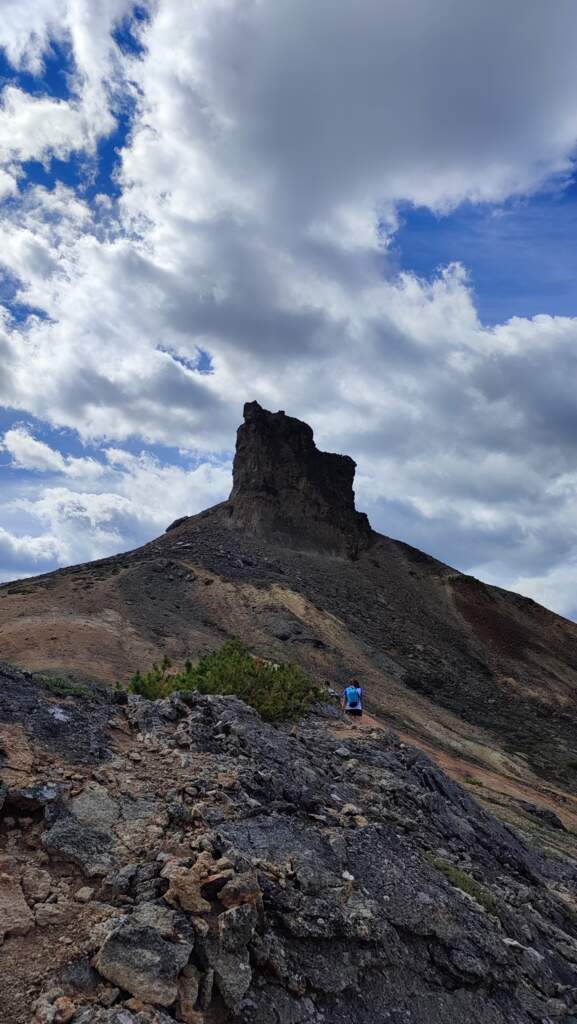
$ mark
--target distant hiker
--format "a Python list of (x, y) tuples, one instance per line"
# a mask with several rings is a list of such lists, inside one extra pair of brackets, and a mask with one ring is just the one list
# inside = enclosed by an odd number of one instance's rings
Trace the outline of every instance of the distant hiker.
[(362, 690), (357, 681), (353, 679), (350, 684), (344, 689), (341, 701), (341, 706), (346, 714), (353, 716), (362, 716), (363, 711), (362, 706)]

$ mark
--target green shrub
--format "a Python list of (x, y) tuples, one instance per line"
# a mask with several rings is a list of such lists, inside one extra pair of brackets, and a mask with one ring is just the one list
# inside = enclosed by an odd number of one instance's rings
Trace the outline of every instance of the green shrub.
[(471, 786), (482, 787), (483, 783), (475, 777), (467, 776), (464, 779), (465, 784)]
[(173, 671), (170, 660), (166, 657), (146, 674), (136, 672), (128, 684), (131, 691), (152, 700), (177, 692), (197, 691), (204, 694), (235, 695), (242, 699), (267, 720), (294, 719), (302, 716), (321, 695), (321, 691), (299, 667), (286, 663), (277, 665), (253, 656), (240, 640), (231, 640), (219, 650), (200, 658), (195, 666), (189, 660), (182, 671)]
[(450, 882), (455, 886), (472, 897), (491, 914), (496, 915), (496, 909), (497, 905), (494, 896), (483, 887), (469, 874), (440, 858), (428, 854), (428, 859), (437, 870), (441, 871)]
[(43, 686), (55, 695), (64, 697), (67, 696), (87, 696), (88, 692), (87, 688), (66, 677), (59, 677), (40, 674), (42, 675), (35, 675), (35, 679)]

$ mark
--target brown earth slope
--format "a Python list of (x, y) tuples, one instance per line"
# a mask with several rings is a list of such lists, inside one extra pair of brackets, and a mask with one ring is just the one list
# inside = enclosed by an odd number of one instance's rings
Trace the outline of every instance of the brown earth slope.
[(573, 850), (573, 836), (557, 827), (577, 828), (577, 626), (516, 594), (485, 585), (400, 542), (376, 534), (354, 507), (352, 459), (318, 452), (309, 427), (282, 413), (270, 414), (254, 403), (245, 406), (245, 422), (239, 430), (233, 492), (229, 501), (172, 525), (163, 536), (135, 551), (0, 587), (0, 658), (31, 669), (89, 677), (111, 682), (124, 679), (166, 653), (176, 661), (208, 651), (232, 636), (241, 636), (257, 654), (300, 663), (316, 677), (338, 687), (353, 674), (362, 680), (371, 712), (427, 751), (499, 813), (551, 845)]

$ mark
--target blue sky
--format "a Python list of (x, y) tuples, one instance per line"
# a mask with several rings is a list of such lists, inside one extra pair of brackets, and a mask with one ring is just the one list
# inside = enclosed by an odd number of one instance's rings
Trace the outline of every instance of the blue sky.
[(573, 55), (577, 13), (573, 2), (536, 0), (529, 20), (522, 0), (496, 4), (442, 0), (434, 18), (427, 0), (396, 9), (372, 0), (336, 7), (330, 1), (278, 0), (253, 5), (237, 0), (201, 1), (188, 11), (174, 0), (135, 4), (122, 0), (95, 5), (88, 0), (8, 0), (0, 34), (0, 315), (0, 580), (132, 547), (159, 533), (173, 518), (223, 499), (229, 490), (231, 452), (244, 401), (256, 398), (269, 408), (284, 408), (312, 423), (320, 447), (351, 453), (358, 462), (357, 498), (377, 529), (408, 541), (463, 569), (576, 616), (577, 518), (577, 400), (573, 394), (577, 354), (577, 183), (577, 72)]
[(465, 204), (448, 214), (439, 214), (424, 208), (401, 208), (401, 225), (394, 242), (394, 253), (400, 267), (426, 277), (433, 275), (438, 268), (456, 260), (468, 268), (482, 323), (493, 325), (515, 316), (530, 317), (545, 312), (566, 316), (577, 316), (577, 187), (573, 178), (563, 187), (501, 204)]

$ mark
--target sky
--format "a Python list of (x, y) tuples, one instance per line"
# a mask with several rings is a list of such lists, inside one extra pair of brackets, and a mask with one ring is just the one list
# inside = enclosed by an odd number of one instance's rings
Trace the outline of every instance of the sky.
[(570, 617), (577, 618), (577, 19), (575, 0), (406, 0), (401, 4), (376, 0), (157, 0), (1, 0), (0, 61), (0, 582), (134, 548), (163, 531), (172, 520), (215, 504), (229, 494), (233, 440), (245, 400), (284, 410), (312, 424), (319, 448), (351, 454), (357, 460), (356, 501), (378, 531), (400, 538), (481, 579), (525, 594)]

